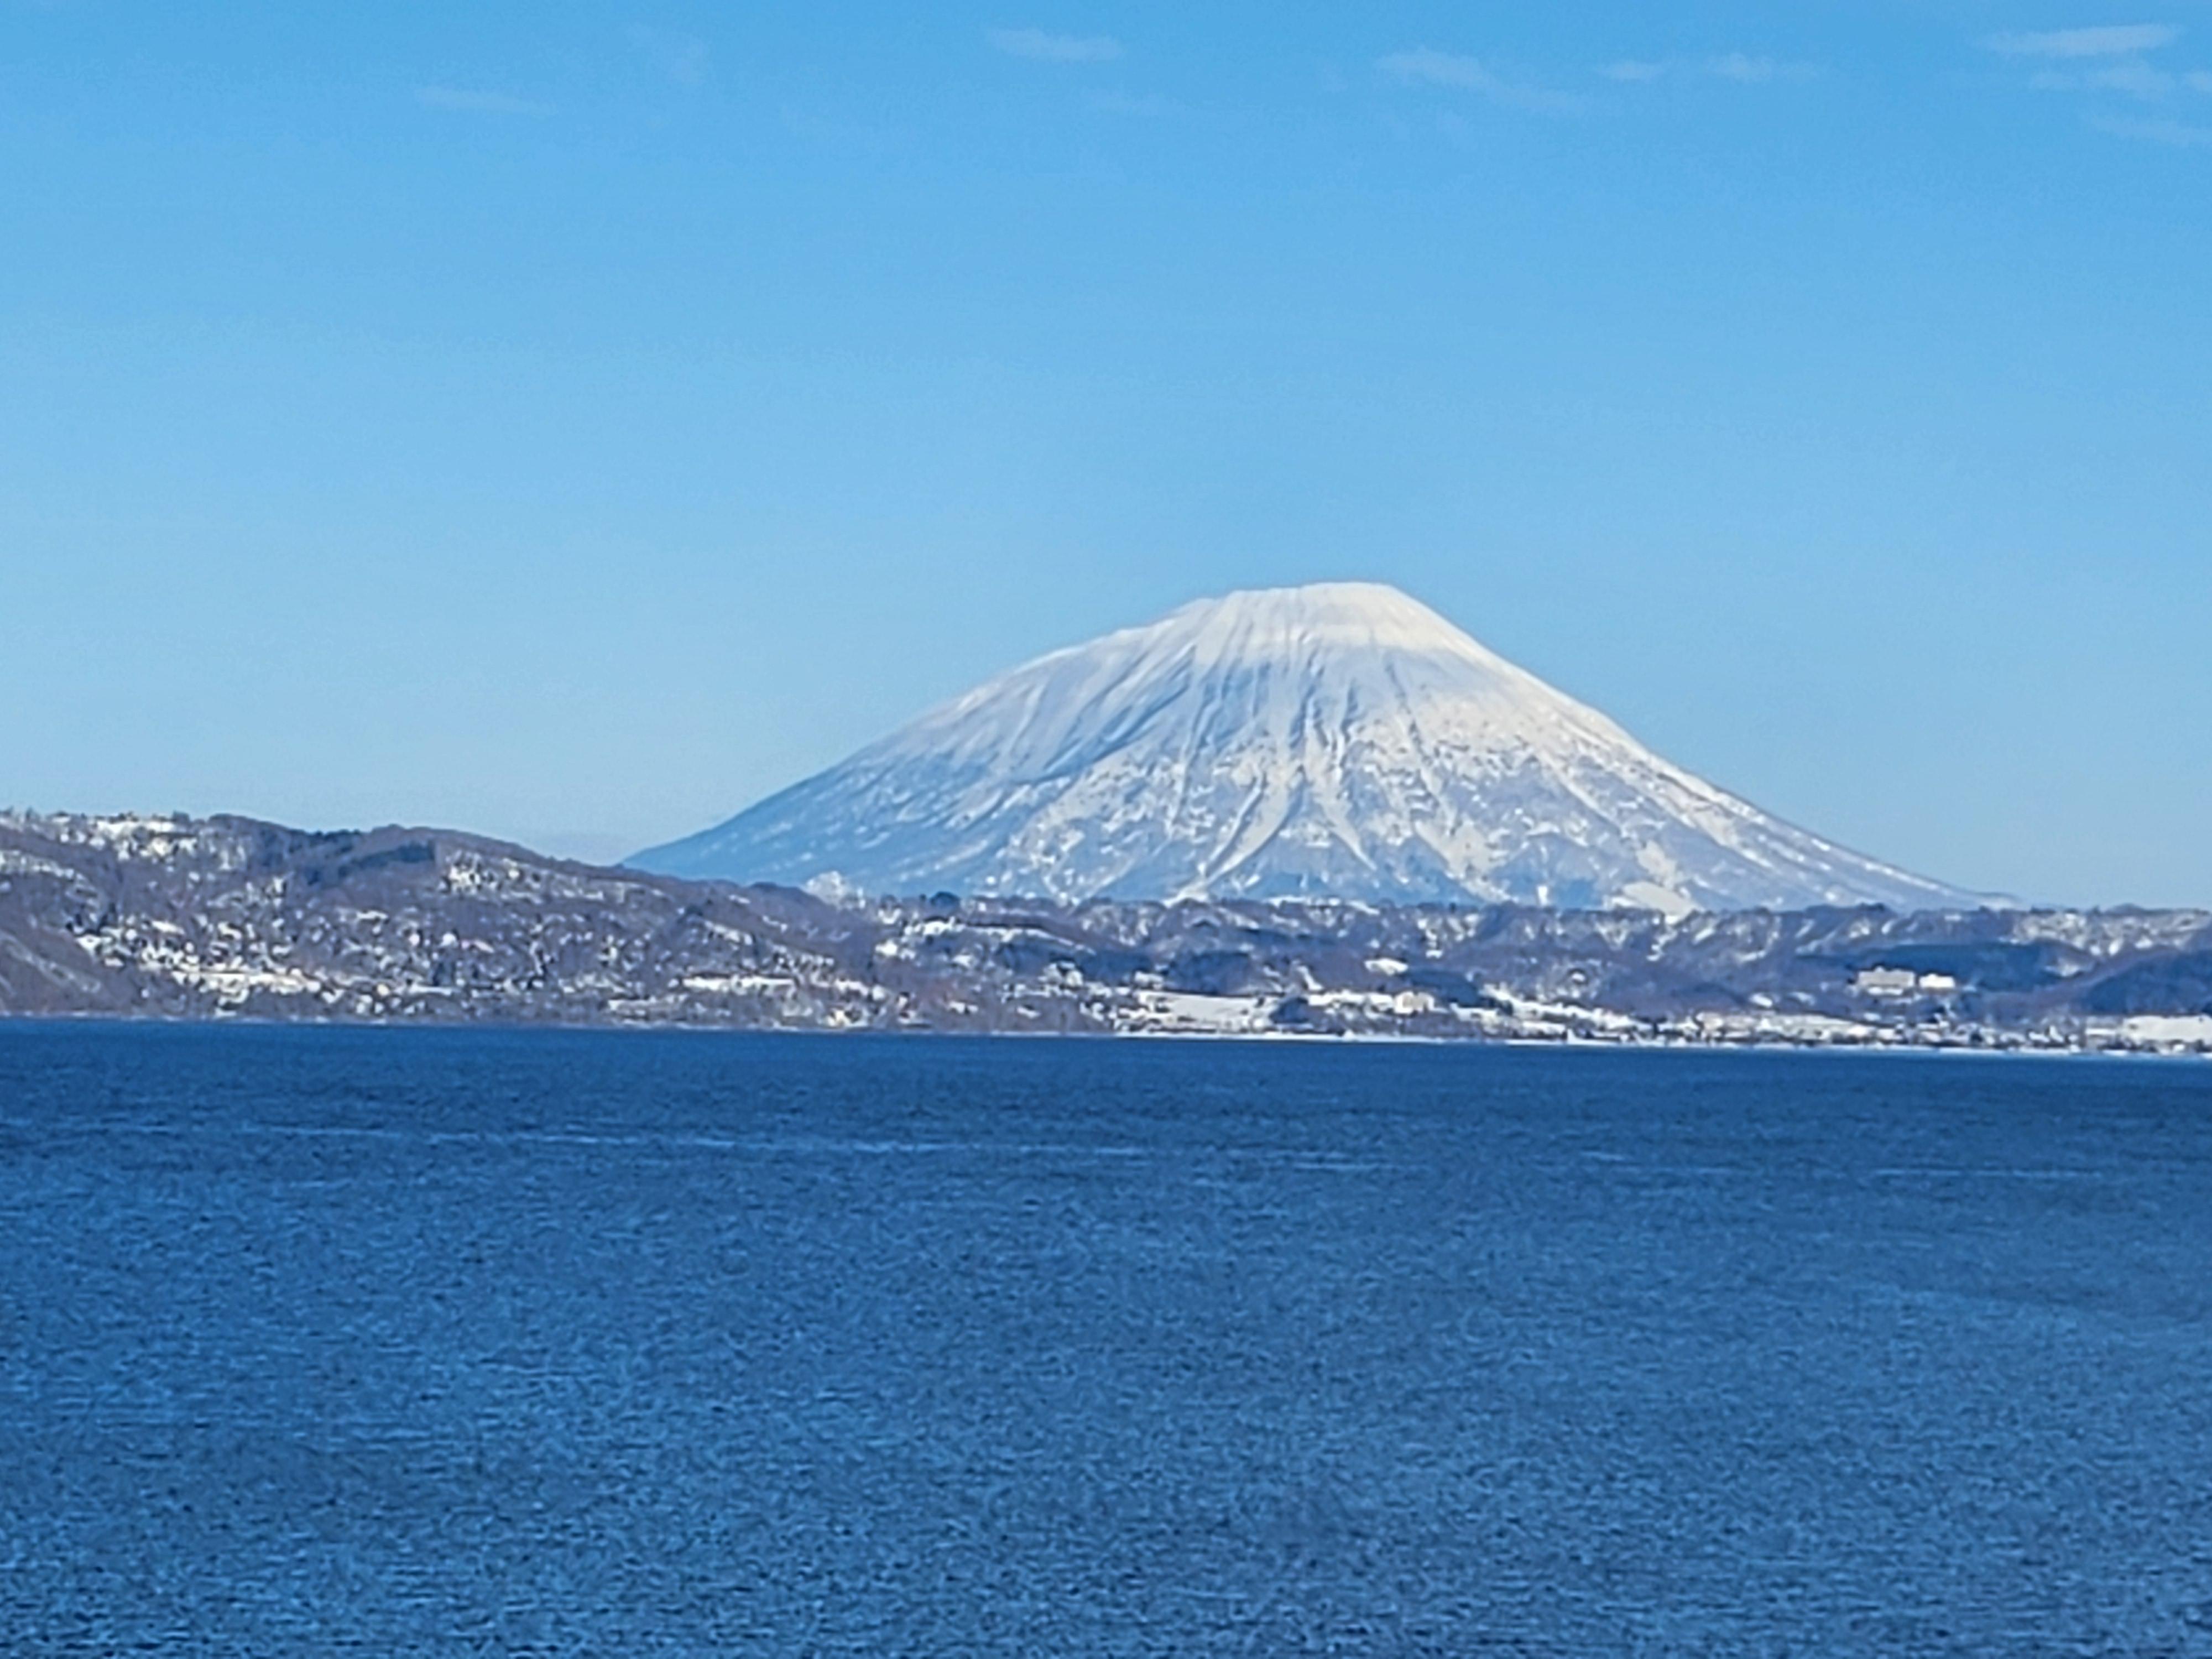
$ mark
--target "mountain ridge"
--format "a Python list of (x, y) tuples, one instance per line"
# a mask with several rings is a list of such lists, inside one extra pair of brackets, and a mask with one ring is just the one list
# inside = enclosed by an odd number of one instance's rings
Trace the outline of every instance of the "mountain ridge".
[(2212, 912), (1890, 912), (1864, 908), (1665, 916), (1651, 912), (1375, 906), (1340, 900), (1050, 902), (941, 896), (836, 905), (789, 889), (707, 883), (579, 864), (463, 832), (415, 827), (312, 832), (246, 818), (0, 813), (0, 1015), (1028, 1034), (1403, 1036), (1462, 1040), (2212, 1052)]

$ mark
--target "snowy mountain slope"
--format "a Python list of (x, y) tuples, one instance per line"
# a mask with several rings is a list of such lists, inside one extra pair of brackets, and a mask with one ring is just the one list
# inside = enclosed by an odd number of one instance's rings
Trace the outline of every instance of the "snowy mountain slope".
[(1419, 602), (1384, 585), (1334, 583), (1231, 594), (1035, 660), (945, 704), (842, 763), (697, 836), (637, 854), (634, 866), (668, 874), (801, 884), (830, 876), (871, 891), (1150, 898), (1322, 896), (1376, 902), (1522, 902), (1566, 908), (1644, 908), (1671, 912), (1881, 902), (1899, 910), (1972, 906), (1976, 896), (1866, 858), (1778, 821), (1648, 751), (1612, 721), (1497, 656)]

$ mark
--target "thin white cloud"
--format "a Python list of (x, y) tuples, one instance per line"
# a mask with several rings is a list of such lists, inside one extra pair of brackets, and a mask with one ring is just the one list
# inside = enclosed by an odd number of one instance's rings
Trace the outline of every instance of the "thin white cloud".
[(1692, 61), (1625, 59), (1599, 66), (1597, 74), (1620, 83), (1650, 83), (1664, 78), (1686, 76), (1718, 79), (1744, 85), (1808, 79), (1820, 73), (1817, 66), (1733, 51)]
[(1763, 83), (1778, 80), (1802, 80), (1819, 73), (1813, 64), (1779, 61), (1767, 57), (1755, 56), (1732, 51), (1707, 59), (1703, 66), (1706, 73), (1717, 78), (1748, 84)]
[(1407, 84), (1428, 84), (1474, 92), (1499, 105), (1546, 113), (1570, 114), (1584, 108), (1584, 100), (1571, 94), (1513, 81), (1493, 71), (1476, 58), (1443, 52), (1424, 47), (1389, 54), (1377, 60), (1378, 70)]
[(2136, 55), (2168, 46), (2180, 37), (2181, 29), (2164, 23), (2090, 27), (2039, 32), (2000, 33), (1988, 38), (1983, 44), (1990, 50), (2006, 56), (2073, 60)]
[(2092, 88), (2120, 92), (2128, 95), (2148, 100), (2164, 97), (2173, 90), (2178, 83), (2175, 76), (2139, 59), (2124, 59), (2091, 73), (2087, 78)]
[(703, 85), (710, 74), (711, 52), (707, 42), (696, 35), (638, 26), (629, 30), (631, 43), (671, 82), (681, 87), (696, 88)]
[(2169, 118), (2150, 119), (2096, 119), (2090, 124), (2099, 130), (2112, 135), (2177, 148), (2200, 148), (2212, 146), (2212, 128)]
[(2178, 77), (2139, 59), (2124, 59), (2107, 66), (2087, 72), (2047, 70), (2036, 73), (2027, 82), (2030, 88), (2042, 91), (2074, 92), (2116, 92), (2147, 100), (2164, 98), (2181, 84)]
[(1989, 37), (1982, 43), (1987, 49), (2009, 57), (2039, 59), (2050, 66), (2038, 69), (2026, 82), (2033, 89), (2079, 94), (2107, 110), (2087, 115), (2088, 126), (2111, 135), (2177, 148), (2212, 146), (2212, 128), (2172, 118), (2123, 117), (2110, 112), (2109, 94), (2157, 104), (2182, 90), (2212, 93), (2212, 71), (2199, 70), (2176, 71), (2159, 67), (2145, 55), (2174, 45), (2184, 31), (2166, 23), (2106, 26)]
[(552, 105), (495, 92), (434, 85), (419, 88), (415, 95), (417, 102), (426, 106), (443, 110), (513, 116), (544, 117), (555, 112)]
[(996, 28), (986, 31), (986, 39), (994, 49), (1011, 56), (1037, 61), (1058, 63), (1096, 63), (1115, 60), (1124, 55), (1121, 44), (1111, 36), (1078, 36), (1054, 33), (1031, 27), (1028, 28)]

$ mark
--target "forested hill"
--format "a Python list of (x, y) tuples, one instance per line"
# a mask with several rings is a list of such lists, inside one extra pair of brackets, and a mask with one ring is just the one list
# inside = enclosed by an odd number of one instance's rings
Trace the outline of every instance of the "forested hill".
[(0, 1013), (373, 1021), (677, 1024), (750, 1029), (1408, 1036), (1434, 1037), (2183, 1049), (2212, 1053), (2212, 915), (2198, 912), (1966, 911), (1901, 915), (1877, 908), (1691, 915), (1285, 902), (1065, 904), (937, 896), (835, 905), (787, 888), (739, 886), (579, 865), (457, 832), (410, 829), (316, 834), (239, 817), (105, 817), (0, 814)]

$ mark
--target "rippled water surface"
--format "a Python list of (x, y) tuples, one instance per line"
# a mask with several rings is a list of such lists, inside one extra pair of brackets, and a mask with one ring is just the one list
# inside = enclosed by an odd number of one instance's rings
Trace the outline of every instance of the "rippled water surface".
[(1295, 1046), (0, 1026), (0, 1651), (29, 1654), (2212, 1655), (2212, 1067), (2161, 1064)]

